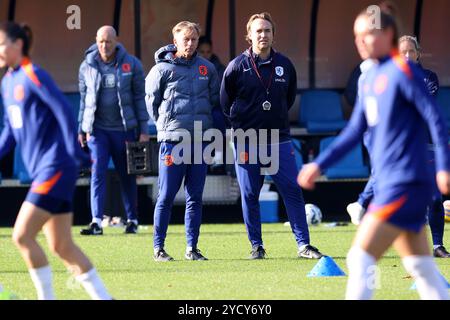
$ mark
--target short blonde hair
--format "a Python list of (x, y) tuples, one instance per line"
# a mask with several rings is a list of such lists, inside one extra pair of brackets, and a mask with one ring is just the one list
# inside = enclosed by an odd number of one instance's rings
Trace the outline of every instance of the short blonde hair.
[(405, 35), (399, 38), (399, 44), (405, 41), (408, 41), (413, 44), (416, 50), (416, 51), (420, 52), (421, 50), (420, 44), (415, 36)]
[(271, 23), (273, 36), (274, 34), (275, 36), (275, 25), (271, 16), (270, 13), (266, 12), (262, 12), (264, 13), (255, 14), (250, 17), (247, 23), (247, 33), (245, 37), (246, 41), (250, 44), (252, 44), (251, 40), (249, 36), (251, 30), (251, 26), (254, 21), (258, 19), (262, 19), (267, 21)]
[(200, 25), (197, 23), (192, 22), (188, 21), (182, 21), (173, 27), (172, 32), (172, 33), (175, 38), (175, 35), (183, 30), (188, 29), (189, 29), (196, 32), (198, 36), (200, 36), (201, 28), (200, 30)]

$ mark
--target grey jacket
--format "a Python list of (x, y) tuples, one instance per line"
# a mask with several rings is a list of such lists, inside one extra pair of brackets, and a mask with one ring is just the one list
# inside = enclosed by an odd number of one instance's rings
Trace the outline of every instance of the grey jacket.
[(211, 128), (213, 123), (212, 110), (219, 105), (219, 93), (220, 87), (218, 75), (213, 64), (196, 54), (191, 60), (174, 57), (177, 50), (174, 45), (169, 45), (158, 50), (155, 54), (156, 65), (150, 71), (146, 79), (145, 89), (147, 110), (151, 118), (155, 121), (158, 132), (158, 141), (177, 141), (182, 135), (178, 129), (184, 129), (192, 133), (194, 132), (194, 121), (201, 121), (203, 131)]
[[(137, 128), (141, 134), (147, 134), (148, 130), (147, 122), (149, 118), (145, 104), (144, 74), (141, 62), (135, 57), (127, 53), (123, 46), (119, 44), (117, 47), (117, 62), (116, 69), (118, 81), (118, 95), (120, 111), (124, 128), (126, 131)], [(96, 58), (99, 54), (96, 43), (85, 52), (85, 59), (80, 66), (79, 73), (80, 109), (78, 119), (79, 124), (78, 133), (92, 133), (95, 119), (95, 114), (97, 107), (98, 95), (101, 83), (101, 75), (98, 69)]]

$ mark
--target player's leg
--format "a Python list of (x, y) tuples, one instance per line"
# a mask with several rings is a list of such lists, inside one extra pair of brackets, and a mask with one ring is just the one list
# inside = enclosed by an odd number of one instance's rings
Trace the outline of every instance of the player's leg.
[(51, 219), (48, 220), (43, 229), (47, 239), (50, 250), (62, 259), (67, 268), (72, 272), (75, 277), (83, 286), (92, 299), (97, 300), (110, 300), (111, 298), (102, 281), (88, 258), (73, 241), (71, 233), (71, 229), (73, 218), (73, 213), (54, 214)]
[(203, 194), (207, 171), (207, 167), (202, 158), (202, 163), (197, 164), (195, 163), (186, 166), (185, 185), (186, 204), (185, 217), (185, 226), (187, 242), (187, 248), (185, 257), (190, 260), (206, 260), (206, 258), (199, 252), (197, 247), (201, 224), (202, 216), (202, 200)]
[[(385, 187), (383, 193), (377, 192), (375, 198), (363, 220), (361, 226), (358, 231), (354, 246), (349, 254), (348, 261), (350, 274), (349, 279), (349, 286), (347, 292), (351, 299), (359, 296), (352, 296), (352, 292), (361, 292), (360, 296), (370, 297), (372, 291), (364, 281), (367, 281), (368, 275), (368, 271), (373, 264), (380, 258), (383, 253), (395, 239), (399, 238), (396, 245), (404, 258), (414, 251), (409, 252), (404, 248), (398, 247), (402, 242), (400, 235), (406, 234), (410, 235), (423, 229), (426, 221), (425, 215), (427, 206), (431, 198), (431, 193), (430, 186), (426, 184), (409, 184)], [(423, 255), (428, 252), (426, 241), (422, 238), (416, 238), (414, 244), (415, 254)], [(405, 265), (409, 273), (416, 268), (411, 266), (411, 263), (405, 262)], [(427, 259), (419, 259), (419, 264), (428, 265)], [(407, 244), (403, 244), (406, 248)]]
[(347, 284), (346, 297), (347, 300), (366, 300), (371, 299), (373, 292), (376, 287), (376, 263), (402, 231), (402, 230), (377, 218), (373, 215), (366, 215), (359, 227), (351, 248), (347, 256), (347, 265), (349, 272), (349, 276)]
[(73, 214), (69, 213), (61, 213), (63, 214), (53, 215), (43, 227), (43, 231), (46, 237), (49, 248), (52, 252), (62, 259), (67, 268), (73, 271), (74, 275), (78, 275), (86, 272), (90, 270), (92, 266), (88, 259), (74, 243), (71, 234), (71, 229), (73, 218)]
[(90, 190), (90, 199), (92, 218), (92, 222), (89, 228), (81, 231), (81, 235), (93, 235), (102, 234), (101, 224), (102, 222), (104, 210), (106, 193), (106, 174), (110, 155), (109, 148), (110, 150), (109, 141), (106, 132), (100, 129), (94, 129), (94, 132), (90, 135), (90, 139), (87, 143), (90, 150), (92, 162), (92, 168)]
[(111, 153), (114, 164), (119, 176), (122, 187), (121, 190), (121, 194), (127, 218), (127, 224), (126, 233), (136, 233), (137, 231), (138, 220), (137, 207), (137, 189), (136, 176), (127, 174), (127, 165), (126, 144), (127, 140), (131, 142), (135, 141), (133, 130), (128, 132), (111, 132), (110, 137)]
[(279, 144), (279, 151), (276, 159), (274, 158), (272, 152), (271, 152), (273, 160), (279, 163), (277, 174), (271, 175), (283, 199), (286, 209), (288, 218), (298, 246), (298, 255), (303, 258), (320, 259), (322, 256), (318, 249), (310, 245), (310, 239), (308, 227), (306, 219), (305, 206), (302, 191), (296, 180), (296, 177), (298, 170), (295, 160), (294, 150), (291, 142)]
[(430, 170), (430, 174), (433, 178), (432, 195), (432, 200), (430, 204), (427, 208), (428, 216), (428, 220), (431, 231), (433, 243), (433, 253), (434, 257), (441, 258), (450, 258), (450, 253), (446, 249), (443, 244), (443, 240), (445, 223), (445, 216), (442, 196), (438, 188), (434, 178), (434, 173), (436, 172), (435, 163), (435, 153), (432, 147), (427, 154), (429, 154), (428, 169)]
[(240, 189), (243, 215), (244, 221), (250, 242), (252, 246), (252, 258), (256, 259), (263, 258), (265, 254), (263, 246), (260, 212), (259, 199), (260, 192), (264, 181), (264, 176), (260, 173), (261, 167), (259, 163), (254, 164), (250, 163), (257, 153), (256, 147), (252, 146), (250, 151), (248, 146), (243, 147), (235, 146), (235, 163), (236, 173)]
[(158, 185), (159, 189), (158, 196), (155, 206), (154, 213), (154, 234), (153, 238), (154, 254), (154, 259), (157, 261), (168, 261), (173, 260), (164, 250), (164, 246), (172, 208), (175, 197), (182, 183), (184, 177), (186, 164), (175, 164), (172, 152), (175, 144), (162, 142), (160, 146), (159, 159), (159, 170)]
[(13, 233), (13, 241), (18, 248), (26, 264), (33, 282), (37, 291), (38, 300), (51, 300), (55, 299), (52, 283), (52, 272), (44, 252), (35, 239), (42, 227), (51, 217), (49, 213), (38, 208), (30, 202), (25, 201), (22, 205), (15, 223)]
[(433, 253), (434, 257), (441, 258), (450, 258), (450, 255), (444, 246), (443, 241), (444, 232), (445, 224), (445, 217), (444, 210), (442, 202), (442, 197), (439, 191), (434, 193), (432, 202), (428, 208), (428, 219), (432, 237), (433, 245)]
[(430, 253), (425, 227), (419, 232), (403, 232), (397, 239), (394, 244), (394, 246), (402, 258), (403, 265), (409, 274), (415, 279), (418, 292), (421, 298), (425, 300), (448, 300), (449, 296), (446, 284), (442, 279), (435, 263)]
[(372, 174), (369, 179), (362, 193), (361, 192), (358, 198), (358, 202), (366, 211), (374, 196), (374, 188), (376, 181), (376, 179), (372, 171)]
[[(377, 194), (368, 212), (364, 217), (358, 229), (355, 239), (347, 257), (347, 263), (349, 271), (349, 275), (346, 294), (346, 299), (371, 299), (375, 286), (374, 280), (377, 280), (376, 269), (376, 263), (393, 242), (404, 230), (403, 226), (400, 222), (414, 209), (417, 204), (413, 201), (416, 194), (412, 194), (408, 188), (404, 186), (394, 186), (390, 188), (386, 188), (382, 194)], [(426, 194), (426, 190), (418, 189), (416, 191)], [(423, 223), (424, 218), (423, 214), (418, 219)], [(422, 207), (425, 211), (426, 204)]]
[(356, 225), (359, 225), (368, 207), (374, 196), (375, 178), (372, 171), (372, 174), (365, 186), (364, 190), (359, 196), (357, 202), (351, 203), (346, 207), (347, 211), (351, 218), (351, 222)]

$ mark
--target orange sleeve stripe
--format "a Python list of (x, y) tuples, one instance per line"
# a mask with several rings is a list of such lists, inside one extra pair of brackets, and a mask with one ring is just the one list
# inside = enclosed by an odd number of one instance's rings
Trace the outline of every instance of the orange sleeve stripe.
[(394, 214), (403, 206), (407, 199), (407, 196), (402, 196), (401, 198), (380, 208), (375, 209), (375, 210), (369, 213), (373, 215), (373, 216), (383, 221), (387, 220)]
[(413, 74), (411, 69), (403, 57), (401, 57), (397, 50), (392, 53), (392, 58), (394, 62), (400, 70), (408, 76), (408, 78), (412, 79), (413, 78)]
[(60, 171), (57, 173), (47, 181), (43, 182), (36, 186), (32, 188), (31, 192), (43, 195), (47, 195), (50, 191), (55, 185), (58, 182), (62, 175), (62, 171)]
[(33, 65), (31, 61), (27, 58), (25, 58), (22, 62), (21, 66), (23, 69), (25, 73), (30, 79), (31, 81), (39, 87), (41, 86), (41, 83), (38, 78), (36, 74), (33, 69)]

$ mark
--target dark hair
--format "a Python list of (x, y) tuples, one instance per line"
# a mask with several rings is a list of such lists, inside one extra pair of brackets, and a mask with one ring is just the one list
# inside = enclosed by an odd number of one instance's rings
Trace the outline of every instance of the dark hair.
[(387, 0), (385, 1), (380, 2), (378, 6), (380, 7), (381, 11), (382, 11), (392, 16), (397, 17), (398, 15), (398, 10), (399, 12), (397, 5), (392, 1)]
[(4, 22), (0, 23), (0, 31), (4, 32), (11, 41), (14, 42), (20, 39), (23, 41), (22, 55), (28, 57), (29, 57), (33, 38), (31, 29), (28, 25), (24, 24), (16, 24), (18, 23), (7, 21), (9, 22)]
[(399, 34), (399, 30), (397, 22), (394, 16), (382, 11), (381, 14), (381, 28), (382, 30), (386, 30), (390, 28), (393, 30), (393, 45), (394, 47), (398, 47)]
[(199, 39), (199, 45), (206, 44), (210, 45), (212, 48), (212, 43), (211, 39), (205, 36), (201, 36)]
[[(397, 20), (395, 16), (383, 10), (380, 10), (379, 15), (380, 13), (380, 29), (382, 30), (386, 30), (390, 28), (393, 30), (393, 40), (392, 44), (394, 47), (398, 47), (399, 31)], [(366, 17), (370, 18), (371, 14), (369, 12), (369, 8), (371, 7), (368, 7), (362, 11), (358, 16), (359, 17)]]

